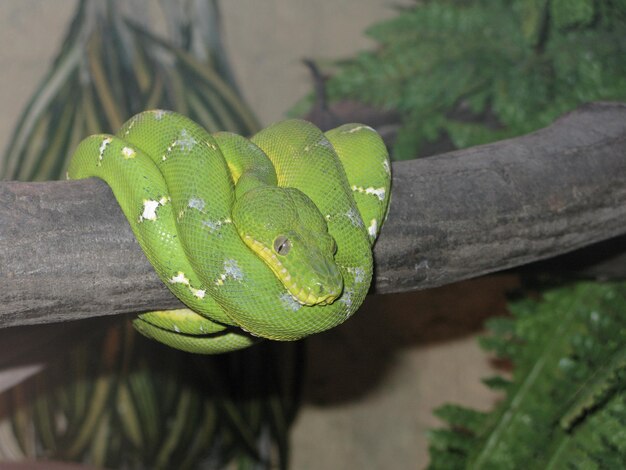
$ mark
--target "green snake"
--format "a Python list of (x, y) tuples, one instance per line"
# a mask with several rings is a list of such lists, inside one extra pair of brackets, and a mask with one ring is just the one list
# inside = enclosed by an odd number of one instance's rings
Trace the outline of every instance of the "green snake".
[(79, 143), (68, 169), (67, 179), (100, 178), (110, 186), (137, 239), (160, 279), (189, 308), (141, 313), (132, 323), (142, 334), (175, 348), (196, 353), (213, 354), (244, 348), (263, 338), (275, 340), (295, 340), (337, 326), (353, 314), (362, 303), (370, 286), (373, 270), (372, 248), (386, 215), (390, 193), (390, 165), (386, 148), (377, 132), (364, 124), (347, 124), (324, 133), (308, 121), (286, 120), (267, 127), (249, 139), (227, 132), (211, 134), (188, 118), (171, 111), (155, 110), (143, 112), (129, 119), (115, 135), (92, 135)]

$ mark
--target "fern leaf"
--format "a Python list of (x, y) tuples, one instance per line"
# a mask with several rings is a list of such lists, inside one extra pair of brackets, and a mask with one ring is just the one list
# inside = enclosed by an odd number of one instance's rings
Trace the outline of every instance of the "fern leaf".
[(514, 370), (512, 383), (491, 379), (491, 384), (504, 384), (506, 398), (498, 408), (486, 415), (474, 415), (469, 411), (457, 412), (458, 407), (443, 407), (439, 414), (450, 426), (446, 433), (440, 430), (432, 436), (431, 469), (451, 468), (446, 462), (446, 451), (455, 455), (456, 468), (483, 469), (554, 468), (622, 468), (626, 449), (626, 346), (623, 341), (626, 330), (626, 284), (581, 283), (545, 292), (540, 302), (525, 301), (511, 309), (515, 319), (513, 333), (507, 321), (492, 321), (492, 338), (498, 338), (501, 344), (512, 342)]

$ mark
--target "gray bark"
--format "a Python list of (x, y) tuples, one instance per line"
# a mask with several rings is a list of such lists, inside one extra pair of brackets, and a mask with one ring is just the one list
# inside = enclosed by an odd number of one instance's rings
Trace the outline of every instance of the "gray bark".
[[(548, 127), (526, 136), (423, 159), (393, 163), (392, 207), (375, 250), (376, 271), (373, 293), (391, 293), (433, 287), (549, 258), (626, 233), (626, 104), (594, 102), (564, 116)], [(97, 180), (37, 183), (0, 182), (0, 327), (58, 322), (98, 316), (176, 307), (182, 305), (159, 280), (143, 254), (107, 185)]]

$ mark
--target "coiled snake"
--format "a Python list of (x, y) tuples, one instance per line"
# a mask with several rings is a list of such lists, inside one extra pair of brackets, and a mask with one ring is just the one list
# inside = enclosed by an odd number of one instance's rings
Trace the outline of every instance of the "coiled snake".
[(372, 247), (387, 213), (390, 188), (390, 165), (386, 149), (379, 135), (371, 127), (350, 123), (324, 133), (307, 121), (287, 120), (270, 126), (249, 139), (227, 132), (211, 134), (187, 118), (172, 112), (159, 110), (142, 112), (126, 122), (116, 135), (94, 135), (79, 143), (68, 170), (68, 179), (99, 177), (109, 184), (144, 252), (161, 279), (188, 308), (139, 314), (133, 323), (141, 333), (176, 348), (192, 352), (211, 354), (243, 348), (255, 342), (257, 337), (279, 340), (295, 340), (336, 326), (352, 315), (363, 302), (372, 278)]

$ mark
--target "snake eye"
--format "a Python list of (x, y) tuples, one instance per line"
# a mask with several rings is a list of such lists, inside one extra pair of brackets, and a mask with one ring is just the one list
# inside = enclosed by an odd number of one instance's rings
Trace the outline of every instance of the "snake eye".
[(291, 243), (287, 237), (281, 235), (276, 238), (273, 245), (274, 251), (278, 254), (283, 256), (288, 254), (291, 248)]

